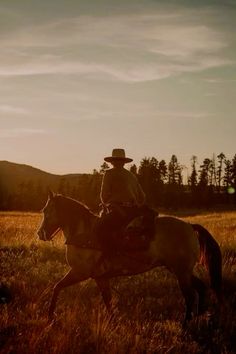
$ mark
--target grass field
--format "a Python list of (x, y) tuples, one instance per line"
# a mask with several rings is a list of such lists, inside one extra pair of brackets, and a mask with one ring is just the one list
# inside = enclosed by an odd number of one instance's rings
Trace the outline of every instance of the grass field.
[[(236, 212), (226, 212), (224, 213), (213, 213), (184, 218), (185, 220), (204, 225), (220, 244), (223, 256), (224, 301), (221, 313), (213, 316), (214, 302), (209, 290), (209, 312), (190, 323), (188, 328), (183, 330), (181, 323), (184, 315), (184, 303), (175, 277), (162, 267), (138, 276), (112, 279), (113, 299), (117, 309), (114, 316), (110, 316), (107, 312), (94, 282), (90, 280), (66, 289), (61, 293), (57, 306), (57, 317), (51, 325), (47, 323), (47, 311), (53, 285), (67, 270), (64, 254), (63, 235), (57, 235), (54, 241), (49, 243), (37, 240), (36, 231), (41, 218), (40, 214), (20, 213), (0, 213), (0, 281), (10, 286), (14, 299), (8, 304), (0, 304), (0, 353), (56, 353), (122, 353), (236, 353), (236, 342), (234, 338), (236, 331)], [(207, 282), (207, 276), (202, 266), (197, 266), (196, 272)]]

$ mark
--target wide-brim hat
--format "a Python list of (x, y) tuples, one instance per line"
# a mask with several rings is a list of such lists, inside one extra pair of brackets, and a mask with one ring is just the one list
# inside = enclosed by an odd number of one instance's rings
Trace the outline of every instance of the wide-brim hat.
[(112, 154), (112, 156), (106, 157), (103, 159), (107, 162), (120, 161), (124, 161), (125, 163), (132, 162), (133, 160), (133, 159), (126, 157), (125, 152), (125, 150), (123, 149), (119, 149), (115, 148), (117, 149), (113, 149)]

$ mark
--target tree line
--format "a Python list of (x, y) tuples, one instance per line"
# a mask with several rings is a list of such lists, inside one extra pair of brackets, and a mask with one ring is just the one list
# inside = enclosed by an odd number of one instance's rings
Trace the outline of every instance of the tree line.
[[(159, 161), (154, 157), (142, 159), (139, 167), (133, 164), (129, 170), (136, 174), (147, 196), (147, 201), (150, 205), (174, 208), (189, 207), (197, 207), (197, 208), (213, 206), (217, 204), (235, 204), (236, 200), (236, 153), (232, 160), (228, 159), (223, 152), (220, 154), (211, 158), (205, 158), (199, 167), (197, 156), (192, 156), (191, 161), (191, 168), (190, 173), (186, 170), (185, 166), (181, 165), (176, 155), (172, 155), (168, 164), (164, 159)], [(183, 184), (183, 178), (184, 170), (187, 181)]]
[[(134, 164), (129, 167), (130, 171), (136, 175), (145, 192), (148, 204), (156, 208), (170, 208), (174, 209), (189, 208), (206, 208), (218, 205), (224, 205), (228, 207), (234, 207), (236, 204), (236, 153), (232, 159), (228, 159), (223, 152), (211, 158), (205, 158), (201, 164), (198, 164), (198, 160), (196, 156), (192, 156), (191, 161), (191, 168), (189, 172), (179, 161), (176, 155), (172, 155), (170, 161), (159, 160), (155, 157), (146, 157), (141, 160), (139, 165)], [(40, 179), (21, 182), (15, 192), (0, 190), (0, 210), (28, 210), (37, 211), (42, 208), (46, 200), (49, 188), (57, 192), (82, 201), (95, 211), (97, 211), (100, 203), (100, 190), (103, 173), (111, 167), (105, 162), (101, 165), (99, 170), (94, 169), (92, 174), (84, 174), (76, 177), (72, 175), (58, 176), (57, 183), (49, 185)]]

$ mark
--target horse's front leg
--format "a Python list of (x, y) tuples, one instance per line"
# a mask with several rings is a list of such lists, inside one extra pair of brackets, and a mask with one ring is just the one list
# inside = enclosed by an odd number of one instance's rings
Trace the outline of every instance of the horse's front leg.
[(58, 296), (61, 290), (66, 287), (73, 285), (81, 281), (86, 279), (79, 276), (78, 275), (72, 268), (58, 283), (57, 282), (53, 289), (53, 293), (50, 304), (49, 308), (48, 317), (50, 321), (53, 317), (53, 314), (55, 309)]
[(95, 278), (96, 283), (100, 291), (101, 291), (102, 297), (108, 311), (112, 310), (111, 309), (111, 301), (112, 297), (111, 295), (110, 284), (109, 279), (100, 277), (101, 278)]

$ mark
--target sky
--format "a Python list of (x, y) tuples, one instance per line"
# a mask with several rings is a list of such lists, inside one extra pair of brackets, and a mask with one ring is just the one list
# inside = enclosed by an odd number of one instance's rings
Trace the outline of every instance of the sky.
[(52, 173), (89, 173), (101, 166), (104, 157), (111, 155), (112, 148), (125, 148), (127, 156), (133, 158), (137, 166), (142, 158), (155, 156), (158, 160), (164, 159), (168, 162), (174, 153), (182, 165), (189, 166), (192, 155), (197, 155), (200, 166), (203, 159), (224, 152), (228, 158), (232, 158), (236, 152), (236, 0), (185, 0), (142, 0), (30, 0), (0, 0), (0, 159), (31, 165)]

